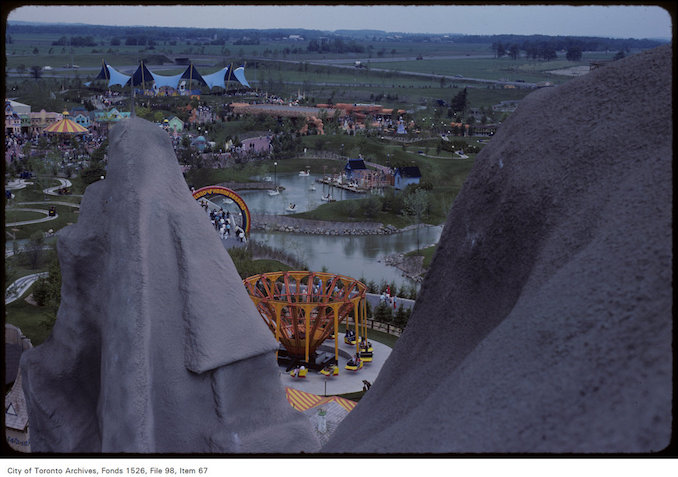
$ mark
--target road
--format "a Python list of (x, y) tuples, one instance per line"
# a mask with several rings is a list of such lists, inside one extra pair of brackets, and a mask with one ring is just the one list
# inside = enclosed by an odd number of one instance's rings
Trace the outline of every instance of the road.
[[(356, 70), (354, 62), (359, 61), (363, 64), (409, 61), (416, 61), (416, 57), (412, 56), (401, 57), (353, 58), (327, 59), (315, 59), (284, 60), (267, 58), (255, 59), (251, 61), (261, 61), (297, 64), (304, 63), (311, 65), (328, 66)], [(437, 80), (473, 82), (488, 84), (511, 85), (522, 88), (533, 88), (537, 87), (536, 83), (497, 80), (481, 78), (464, 77), (456, 75), (447, 75), (397, 70), (398, 74), (432, 79)], [(422, 60), (457, 60), (494, 58), (494, 54), (480, 55), (449, 55), (425, 56)], [(305, 82), (321, 86), (364, 86), (373, 87), (384, 86), (382, 84), (311, 82)], [(180, 68), (184, 65), (170, 64), (166, 65), (146, 65), (155, 72)], [(136, 65), (110, 65), (122, 73), (131, 75), (137, 67)], [(76, 71), (65, 68), (54, 68), (51, 73), (43, 73), (42, 77), (63, 77), (63, 75), (54, 73), (61, 71)], [(82, 67), (77, 71), (84, 72), (99, 72), (100, 66), (95, 67)], [(375, 68), (370, 66), (369, 70), (375, 72), (382, 72), (393, 73), (394, 69)], [(204, 61), (213, 59), (217, 61), (222, 59), (214, 57), (195, 57)], [(193, 64), (202, 68), (207, 72), (208, 65), (198, 65), (196, 60)], [(8, 70), (7, 76), (14, 77), (20, 75)], [(260, 83), (260, 81), (248, 79), (249, 83)], [(304, 82), (291, 82), (287, 84), (303, 84)]]

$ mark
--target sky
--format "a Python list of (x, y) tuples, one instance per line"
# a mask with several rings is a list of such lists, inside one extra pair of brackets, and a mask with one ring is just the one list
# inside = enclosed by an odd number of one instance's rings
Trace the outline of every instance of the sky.
[(658, 6), (612, 4), (572, 6), (551, 4), (545, 5), (482, 5), (472, 6), (450, 5), (382, 5), (369, 6), (279, 5), (210, 5), (134, 6), (122, 5), (100, 6), (66, 5), (58, 6), (26, 5), (11, 11), (7, 17), (8, 21), (50, 22), (126, 26), (164, 26), (235, 29), (302, 28), (311, 30), (370, 29), (404, 33), (498, 34), (589, 36), (617, 38), (672, 38), (672, 26), (670, 13)]

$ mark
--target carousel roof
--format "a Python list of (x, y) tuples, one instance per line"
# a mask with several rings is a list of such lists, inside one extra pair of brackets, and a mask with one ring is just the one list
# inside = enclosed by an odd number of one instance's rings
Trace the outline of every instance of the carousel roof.
[(88, 132), (87, 128), (83, 127), (72, 120), (66, 117), (61, 120), (45, 128), (44, 131), (48, 133), (71, 134), (76, 134)]

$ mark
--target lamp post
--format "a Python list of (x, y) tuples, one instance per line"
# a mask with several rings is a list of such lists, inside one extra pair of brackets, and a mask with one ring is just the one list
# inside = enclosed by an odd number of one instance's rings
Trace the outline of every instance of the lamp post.
[(276, 192), (277, 190), (277, 162), (274, 162), (274, 185)]

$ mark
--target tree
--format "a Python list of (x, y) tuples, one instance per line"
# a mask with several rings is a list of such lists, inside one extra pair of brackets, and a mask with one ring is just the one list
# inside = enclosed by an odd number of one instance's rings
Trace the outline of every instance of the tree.
[(509, 47), (508, 52), (509, 56), (514, 60), (515, 60), (519, 57), (520, 50), (519, 46), (515, 44), (513, 44)]
[(48, 306), (56, 311), (59, 308), (61, 295), (61, 275), (59, 262), (57, 258), (55, 257), (50, 264), (47, 277), (39, 279), (36, 283), (33, 290), (33, 296), (37, 304), (41, 306)]
[(577, 47), (571, 47), (567, 49), (566, 55), (566, 59), (569, 61), (580, 61), (582, 57), (583, 54), (581, 48)]
[(36, 80), (40, 79), (42, 74), (42, 69), (40, 66), (34, 65), (30, 67), (31, 72), (31, 76)]
[(623, 50), (619, 50), (614, 56), (612, 60), (615, 61), (625, 58), (626, 55), (625, 54)]
[(405, 309), (402, 303), (401, 303), (398, 308), (395, 314), (393, 321), (394, 321), (394, 325), (401, 329), (401, 330), (405, 328), (409, 319), (410, 315), (410, 309)]
[(417, 252), (420, 250), (419, 231), (419, 226), (422, 220), (429, 210), (430, 204), (430, 200), (429, 193), (425, 190), (419, 188), (407, 194), (404, 199), (404, 213), (406, 216), (410, 216), (416, 225)]
[(463, 113), (467, 109), (468, 105), (467, 92), (467, 88), (465, 88), (460, 92), (450, 101), (450, 107), (454, 113)]
[(22, 64), (19, 64), (16, 68), (17, 73), (21, 76), (23, 76), (26, 71), (26, 65)]
[(382, 323), (391, 324), (393, 316), (392, 314), (391, 307), (386, 302), (382, 302), (374, 309), (374, 320)]
[(43, 248), (44, 246), (44, 237), (42, 232), (36, 231), (31, 235), (28, 243), (25, 249), (25, 253), (23, 254), (27, 260), (27, 265), (29, 265), (31, 269), (37, 269), (42, 259), (44, 252)]

